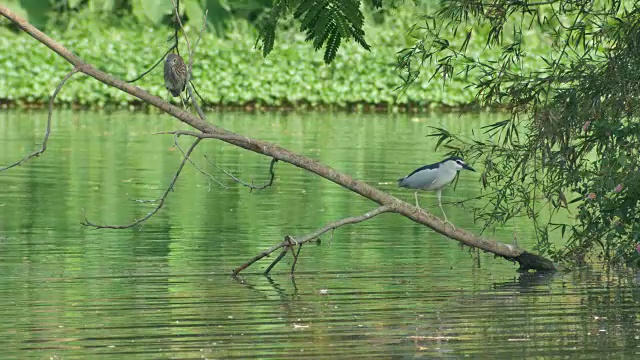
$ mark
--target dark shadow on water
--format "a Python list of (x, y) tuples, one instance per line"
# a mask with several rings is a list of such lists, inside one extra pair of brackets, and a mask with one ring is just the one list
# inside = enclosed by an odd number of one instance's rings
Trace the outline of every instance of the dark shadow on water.
[(521, 273), (515, 281), (502, 282), (493, 284), (492, 288), (496, 290), (516, 290), (523, 292), (531, 291), (543, 286), (549, 286), (556, 280), (562, 277), (562, 275), (556, 272), (529, 272), (525, 273)]
[(278, 295), (283, 302), (289, 302), (295, 300), (295, 298), (299, 296), (299, 290), (294, 277), (290, 277), (293, 291), (288, 290), (281, 284), (276, 281), (273, 277), (266, 275), (267, 276), (253, 278), (257, 281), (265, 279), (268, 286), (256, 285), (252, 284), (247, 278), (240, 276), (233, 276), (232, 279), (238, 284), (243, 286), (252, 291), (257, 293), (266, 298), (270, 296), (274, 293)]

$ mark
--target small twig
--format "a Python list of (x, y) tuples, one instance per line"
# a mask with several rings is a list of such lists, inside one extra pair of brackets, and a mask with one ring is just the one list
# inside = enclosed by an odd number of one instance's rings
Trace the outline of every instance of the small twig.
[(180, 28), (183, 30), (183, 33), (187, 46), (188, 53), (191, 54), (191, 49), (190, 42), (187, 35), (179, 15), (179, 10), (175, 0), (171, 0), (174, 6), (174, 13), (176, 14), (176, 18)]
[(193, 81), (190, 81), (191, 86), (193, 89), (193, 90), (203, 104), (203, 106), (205, 106), (211, 108), (214, 106), (212, 105), (214, 104), (210, 103), (203, 98), (198, 91)]
[[(173, 37), (175, 40), (175, 48), (178, 55), (180, 56), (178, 42), (179, 44), (179, 35), (180, 25), (178, 21), (176, 20), (174, 23), (174, 33)], [(177, 20), (179, 17), (180, 0), (176, 0), (176, 4), (175, 9), (176, 7), (175, 15)]]
[(175, 174), (171, 182), (163, 194), (161, 198), (158, 199), (158, 203), (156, 207), (150, 212), (142, 218), (135, 220), (132, 223), (124, 225), (105, 225), (95, 224), (91, 222), (85, 217), (84, 221), (81, 222), (82, 225), (99, 229), (107, 228), (112, 229), (124, 229), (131, 228), (145, 221), (150, 218), (158, 212), (163, 206), (168, 195), (172, 190), (181, 172), (188, 160), (190, 155), (202, 139), (196, 139), (184, 155), (184, 157)]
[(192, 74), (192, 67), (194, 59), (194, 55), (196, 48), (200, 41), (207, 26), (207, 18), (208, 10), (206, 10), (204, 15), (203, 24), (198, 37), (190, 54), (188, 65), (187, 80), (187, 91), (189, 96), (196, 111), (201, 119), (206, 121), (204, 113), (193, 95), (191, 84)]
[(141, 79), (155, 69), (159, 64), (163, 62), (165, 58), (172, 50), (177, 49), (177, 43), (173, 45), (163, 54), (163, 56), (159, 58), (159, 60), (148, 69), (136, 77), (130, 80), (126, 80), (127, 83), (133, 83)]
[[(172, 37), (174, 41), (173, 45), (166, 51), (160, 59), (147, 70), (142, 73), (133, 79), (131, 80), (126, 80), (127, 83), (133, 83), (141, 79), (155, 69), (165, 58), (171, 51), (175, 49), (179, 56), (179, 39), (178, 35), (180, 27), (174, 24), (174, 34)], [(177, 4), (174, 6), (179, 10), (180, 0), (177, 0)], [(179, 17), (179, 11), (175, 11), (175, 17)]]
[(478, 200), (484, 198), (493, 194), (497, 193), (499, 191), (495, 191), (487, 193), (481, 195), (457, 201), (443, 202), (442, 205), (452, 205), (457, 206), (462, 205), (467, 202), (474, 200)]
[(271, 270), (281, 259), (292, 245), (300, 245), (313, 240), (325, 233), (329, 231), (348, 224), (356, 224), (370, 219), (383, 213), (394, 211), (392, 205), (384, 205), (362, 215), (346, 218), (330, 223), (323, 227), (309, 234), (294, 239), (292, 236), (286, 236), (284, 241), (262, 252), (240, 266), (233, 271), (233, 275), (236, 275), (259, 260), (269, 255), (279, 249), (286, 248), (283, 251), (265, 271), (267, 275)]
[(236, 182), (250, 189), (250, 192), (254, 190), (262, 190), (268, 187), (272, 186), (275, 177), (274, 166), (278, 159), (272, 158), (270, 164), (269, 171), (270, 177), (269, 181), (265, 184), (261, 186), (258, 186), (251, 184), (246, 183), (241, 180), (219, 166), (215, 163), (205, 154), (204, 155), (208, 162), (217, 168), (217, 169), (233, 179)]
[[(270, 272), (284, 257), (288, 251), (290, 249), (297, 244), (296, 240), (291, 237), (292, 236), (286, 235), (285, 234), (284, 241), (287, 245), (285, 248), (279, 255), (268, 267), (263, 274), (266, 276), (268, 276)], [(297, 256), (296, 253), (292, 251), (292, 253), (297, 260)]]
[(134, 202), (141, 203), (156, 203), (160, 201), (160, 199), (135, 199), (129, 198), (129, 200)]
[[(288, 251), (288, 249), (286, 249), (282, 251), (278, 256), (267, 268), (264, 273), (265, 276), (268, 275), (273, 268), (274, 267), (282, 260), (287, 253)], [(234, 274), (238, 274), (235, 272), (234, 270)]]
[(179, 134), (174, 135), (174, 144), (188, 161), (196, 168), (199, 172), (208, 177), (215, 182), (225, 189), (228, 189), (228, 187), (215, 178), (210, 174), (203, 170), (196, 164), (192, 161), (190, 157), (188, 156), (187, 155), (179, 144), (178, 140)]
[(191, 80), (191, 72), (194, 59), (194, 54), (197, 47), (202, 37), (207, 26), (207, 22), (208, 10), (205, 10), (203, 22), (203, 25), (201, 29), (194, 45), (189, 54), (188, 71), (187, 81)]
[(298, 247), (297, 252), (292, 252), (293, 256), (294, 256), (294, 260), (292, 264), (291, 271), (291, 273), (292, 277), (294, 275), (295, 267), (298, 261), (299, 255), (301, 251), (303, 244), (299, 244)]
[(216, 133), (203, 133), (192, 131), (179, 130), (175, 131), (169, 131), (157, 132), (153, 135), (166, 134), (181, 135), (185, 135), (194, 137), (202, 139), (209, 138), (217, 139), (227, 141), (233, 141), (242, 143), (247, 144), (253, 144), (252, 139), (245, 136), (224, 134)]
[(60, 91), (67, 81), (76, 73), (80, 70), (77, 66), (64, 77), (58, 85), (51, 97), (49, 102), (48, 109), (48, 115), (46, 128), (43, 140), (40, 149), (26, 156), (20, 160), (7, 166), (0, 168), (0, 172), (1, 172), (22, 164), (34, 157), (38, 157), (46, 151), (47, 147), (48, 140), (51, 132), (51, 128), (53, 108), (54, 101)]

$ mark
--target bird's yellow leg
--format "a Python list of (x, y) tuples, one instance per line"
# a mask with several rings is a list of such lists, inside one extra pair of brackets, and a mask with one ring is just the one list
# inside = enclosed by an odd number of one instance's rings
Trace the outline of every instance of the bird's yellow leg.
[(187, 109), (187, 105), (181, 94), (179, 96), (184, 109)]
[(413, 213), (416, 214), (422, 209), (419, 207), (418, 198), (418, 191), (415, 191), (414, 194), (415, 201), (416, 203), (416, 207)]
[(437, 190), (437, 196), (438, 204), (444, 216), (445, 223), (446, 223), (450, 224), (455, 230), (455, 226), (449, 221), (448, 220), (443, 208), (441, 204), (441, 190)]

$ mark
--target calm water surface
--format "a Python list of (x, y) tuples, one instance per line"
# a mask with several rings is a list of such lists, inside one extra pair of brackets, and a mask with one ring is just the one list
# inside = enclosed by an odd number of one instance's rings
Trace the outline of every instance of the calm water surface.
[[(79, 225), (84, 216), (97, 223), (123, 224), (145, 215), (153, 206), (129, 200), (157, 198), (170, 181), (181, 157), (170, 136), (150, 133), (184, 127), (164, 115), (109, 114), (57, 112), (48, 151), (39, 159), (0, 174), (0, 336), (3, 359), (112, 359), (365, 358), (637, 358), (640, 353), (639, 275), (631, 272), (580, 271), (548, 275), (515, 273), (516, 265), (484, 254), (476, 255), (435, 233), (396, 215), (386, 214), (360, 225), (341, 228), (318, 244), (303, 248), (294, 280), (289, 275), (290, 257), (275, 268), (270, 279), (260, 275), (270, 261), (259, 262), (238, 279), (230, 277), (231, 269), (282, 239), (283, 234), (301, 235), (340, 217), (356, 215), (376, 207), (372, 203), (290, 165), (277, 163), (274, 187), (252, 193), (230, 180), (205, 160), (205, 154), (223, 168), (247, 181), (266, 181), (269, 159), (214, 141), (205, 141), (193, 154), (194, 161), (224, 185), (217, 184), (190, 166), (185, 169), (163, 211), (142, 226), (126, 230), (92, 230)], [(436, 115), (425, 117), (374, 115), (256, 115), (211, 113), (210, 120), (231, 130), (277, 143), (307, 155), (412, 202), (412, 192), (396, 188), (392, 181), (422, 164), (439, 160), (427, 126), (436, 124), (467, 133), (501, 118), (488, 115)], [(0, 112), (0, 164), (14, 162), (40, 142), (46, 119), (45, 112)], [(443, 202), (475, 197), (481, 193), (478, 173), (464, 173), (456, 187), (444, 191)], [(520, 245), (530, 248), (535, 244), (530, 224), (521, 221), (491, 234), (509, 243), (516, 233)], [(479, 231), (467, 209), (444, 205), (450, 220), (459, 226)], [(439, 214), (433, 194), (423, 194), (420, 203)], [(190, 139), (180, 139), (182, 147), (188, 147)]]

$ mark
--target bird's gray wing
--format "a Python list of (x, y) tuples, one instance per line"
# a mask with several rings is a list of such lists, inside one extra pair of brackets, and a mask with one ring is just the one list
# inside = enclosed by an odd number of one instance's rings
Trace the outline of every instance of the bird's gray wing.
[(416, 189), (420, 189), (427, 188), (435, 183), (437, 179), (437, 169), (425, 169), (414, 173), (406, 177), (399, 182), (399, 186), (407, 188)]

